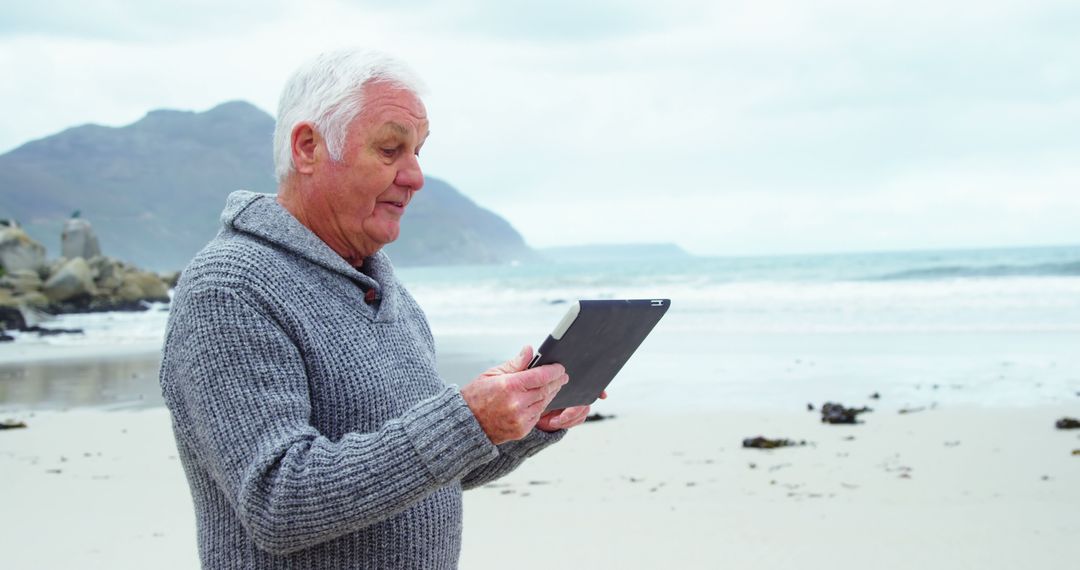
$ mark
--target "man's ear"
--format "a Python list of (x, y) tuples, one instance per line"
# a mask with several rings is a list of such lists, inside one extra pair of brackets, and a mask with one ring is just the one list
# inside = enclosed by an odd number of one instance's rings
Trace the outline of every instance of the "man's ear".
[(324, 144), (322, 138), (310, 122), (301, 122), (294, 127), (291, 133), (291, 152), (294, 169), (300, 174), (311, 174), (318, 159), (317, 148)]

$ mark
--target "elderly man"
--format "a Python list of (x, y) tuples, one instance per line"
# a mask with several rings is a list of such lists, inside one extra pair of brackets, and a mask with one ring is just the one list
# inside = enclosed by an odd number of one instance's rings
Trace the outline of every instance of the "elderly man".
[(188, 266), (176, 290), (167, 331), (160, 379), (195, 505), (201, 561), (205, 568), (452, 568), (457, 565), (462, 531), (461, 492), (502, 476), (584, 420), (588, 407), (541, 413), (568, 378), (559, 364), (530, 369), (531, 348), (459, 389), (443, 383), (436, 371), (434, 341), (421, 309), (394, 276), (392, 266), (380, 249), (398, 237), (400, 220), (424, 180), (417, 158), (428, 133), (428, 119), (412, 74), (398, 62), (381, 54), (349, 51), (321, 56), (296, 72), (282, 93), (275, 136), (277, 197), (237, 191), (228, 197), (219, 234)]

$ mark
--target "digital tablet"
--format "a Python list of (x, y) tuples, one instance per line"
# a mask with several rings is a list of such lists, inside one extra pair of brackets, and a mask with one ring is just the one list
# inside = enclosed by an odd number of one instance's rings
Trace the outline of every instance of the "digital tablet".
[(570, 379), (560, 390), (545, 411), (592, 404), (613, 379), (667, 311), (670, 304), (670, 299), (637, 299), (633, 300), (580, 300), (571, 305), (567, 313), (539, 348), (529, 368), (556, 362), (564, 366)]

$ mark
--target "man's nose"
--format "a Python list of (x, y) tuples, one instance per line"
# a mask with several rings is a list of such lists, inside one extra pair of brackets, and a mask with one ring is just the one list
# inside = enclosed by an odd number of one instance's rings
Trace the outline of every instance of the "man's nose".
[(410, 157), (402, 168), (398, 170), (395, 180), (395, 184), (399, 186), (411, 189), (413, 191), (417, 191), (421, 189), (424, 183), (424, 178), (417, 155), (410, 155)]

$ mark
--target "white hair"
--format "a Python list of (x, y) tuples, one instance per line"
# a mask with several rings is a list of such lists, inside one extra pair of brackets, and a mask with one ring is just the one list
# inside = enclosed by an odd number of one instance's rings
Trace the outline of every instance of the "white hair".
[(368, 50), (346, 49), (321, 54), (298, 68), (287, 82), (280, 97), (274, 136), (274, 161), (275, 175), (279, 183), (293, 170), (291, 139), (293, 129), (301, 122), (311, 122), (324, 139), (331, 158), (336, 161), (342, 160), (349, 125), (363, 109), (362, 88), (369, 83), (385, 82), (409, 91), (419, 96), (424, 89), (423, 83), (405, 63), (387, 54)]

